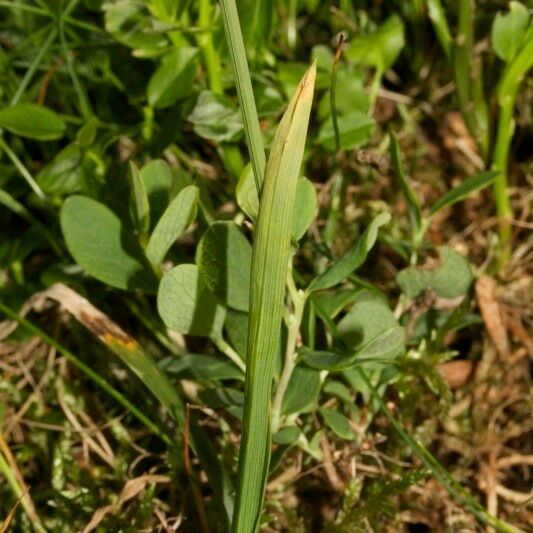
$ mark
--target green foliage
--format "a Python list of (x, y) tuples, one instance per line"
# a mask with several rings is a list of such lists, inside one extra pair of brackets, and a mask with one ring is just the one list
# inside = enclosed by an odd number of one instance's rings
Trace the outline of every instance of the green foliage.
[(406, 296), (413, 298), (417, 296), (422, 292), (429, 289), (433, 289), (437, 295), (443, 298), (454, 298), (466, 294), (472, 282), (473, 276), (469, 263), (461, 254), (448, 247), (439, 247), (440, 260), (440, 264), (437, 268), (430, 270), (417, 267), (409, 267), (399, 272), (397, 276), (397, 281), (400, 287)]
[(208, 228), (200, 240), (196, 254), (196, 263), (208, 289), (220, 299), (226, 305), (236, 310), (247, 311), (249, 306), (250, 276), (250, 269), (252, 258), (252, 248), (246, 238), (233, 222), (216, 222)]
[(233, 107), (231, 100), (223, 96), (215, 94), (209, 91), (202, 91), (199, 95), (194, 108), (188, 116), (188, 120), (193, 124), (194, 130), (199, 136), (205, 139), (219, 142), (226, 141), (226, 142), (238, 140), (242, 136), (243, 130), (243, 124), (238, 110)]
[(169, 52), (162, 58), (159, 66), (150, 79), (147, 88), (147, 93), (148, 103), (155, 108), (166, 108), (172, 105), (189, 94), (190, 87), (194, 80), (197, 67), (197, 63), (198, 49), (193, 47), (180, 47)]
[(281, 410), (282, 414), (286, 415), (305, 412), (310, 410), (317, 402), (320, 390), (320, 378), (319, 373), (315, 370), (299, 364), (294, 370), (288, 385), (287, 390), (284, 396)]
[(320, 408), (319, 412), (326, 425), (339, 437), (345, 440), (354, 440), (356, 436), (355, 433), (348, 420), (345, 416), (334, 409), (328, 408)]
[[(134, 0), (18, 3), (6, 0), (4, 6), (0, 103), (0, 311), (24, 326), (6, 338), (5, 374), (0, 387), (0, 417), (10, 446), (15, 431), (22, 436), (12, 450), (29, 491), (15, 511), (12, 529), (82, 530), (103, 512), (100, 530), (157, 529), (166, 513), (179, 513), (190, 523), (224, 532), (250, 533), (260, 527), (301, 531), (314, 526), (304, 510), (309, 501), (322, 510), (323, 502), (314, 492), (294, 491), (297, 508), (286, 509), (284, 474), (295, 465), (320, 476), (326, 441), (342, 457), (350, 450), (363, 465), (370, 457), (351, 441), (372, 443), (373, 454), (390, 456), (384, 475), (348, 478), (342, 506), (325, 494), (336, 519), (321, 526), (331, 532), (392, 528), (407, 499), (398, 497), (429, 472), (401, 470), (401, 462), (415, 456), (458, 502), (481, 521), (507, 532), (515, 529), (489, 516), (420, 443), (431, 442), (440, 415), (446, 416), (453, 394), (439, 366), (455, 357), (475, 360), (483, 343), (483, 322), (469, 296), (474, 271), (467, 258), (442, 244), (468, 223), (450, 207), (493, 184), (502, 248), (510, 243), (512, 213), (506, 178), (510, 154), (516, 157), (513, 179), (520, 191), (524, 134), (511, 152), (514, 129), (525, 130), (527, 112), (515, 121), (520, 85), (533, 62), (531, 15), (523, 4), (512, 1), (504, 14), (470, 0), (397, 3), (384, 9), (347, 2), (215, 0)], [(117, 334), (117, 324), (97, 321), (88, 333), (47, 305), (41, 291), (58, 281), (73, 286), (135, 335)], [(4, 518), (24, 491), (1, 449), (0, 468), (6, 480), (0, 514)], [(446, 127), (432, 128), (434, 118), (449, 117), (458, 106), (478, 147), (452, 127), (461, 155), (450, 145)], [(165, 481), (146, 482), (135, 496), (123, 501), (121, 491), (143, 479), (147, 467)], [(21, 310), (33, 309), (46, 333), (10, 310), (38, 292)], [(54, 349), (43, 359), (38, 345), (26, 366), (28, 335), (35, 335)], [(443, 435), (451, 426), (462, 440), (469, 413), (439, 426)], [(406, 155), (390, 134), (390, 159), (397, 186), (391, 188), (386, 155), (389, 131), (397, 131)], [(461, 237), (476, 259), (492, 251), (466, 234)], [(64, 404), (82, 422), (100, 431), (73, 431)], [(94, 461), (94, 444), (115, 458)], [(407, 215), (396, 203), (396, 188), (405, 196)], [(269, 475), (277, 477), (275, 491), (264, 492)], [(148, 461), (136, 461), (136, 449), (146, 450)], [(424, 16), (428, 15), (439, 43), (435, 43)], [(492, 168), (470, 177), (471, 168)], [(460, 184), (441, 194), (462, 173)], [(75, 455), (83, 439), (83, 462)], [(479, 47), (489, 36), (492, 47)]]
[(364, 263), (369, 252), (375, 244), (377, 237), (379, 228), (390, 221), (390, 215), (387, 213), (381, 213), (375, 218), (367, 228), (354, 247), (344, 256), (332, 265), (309, 285), (308, 291), (313, 291), (330, 288), (340, 283), (350, 274)]
[[(354, 111), (338, 117), (338, 123), (340, 138), (340, 147), (344, 150), (351, 150), (366, 143), (369, 139), (374, 129), (375, 121), (370, 117), (359, 111)], [(328, 118), (323, 124), (318, 135), (317, 142), (322, 145), (325, 149), (330, 151), (335, 149), (335, 137), (332, 117)]]
[(32, 104), (17, 104), (17, 105), (0, 109), (0, 128), (3, 128), (17, 135), (41, 141), (49, 141), (61, 138), (65, 133), (66, 125), (62, 118), (49, 108)]
[(496, 177), (497, 173), (493, 171), (486, 171), (478, 174), (465, 180), (458, 186), (449, 190), (449, 191), (439, 198), (439, 200), (432, 205), (430, 210), (430, 214), (433, 215), (439, 211), (464, 199), (472, 193), (483, 189), (492, 183)]
[(194, 265), (184, 264), (175, 267), (164, 275), (159, 286), (157, 303), (159, 313), (167, 327), (179, 333), (215, 338), (221, 335), (225, 314), (225, 310), (207, 288), (198, 268)]
[(162, 263), (168, 251), (176, 240), (183, 232), (195, 219), (196, 215), (199, 197), (199, 189), (195, 186), (191, 185), (182, 189), (170, 203), (165, 211), (157, 223), (151, 235), (146, 248), (146, 255), (150, 262), (155, 265)]
[(130, 165), (130, 171), (131, 189), (132, 193), (130, 203), (130, 211), (134, 225), (141, 236), (145, 236), (149, 229), (150, 225), (150, 211), (149, 202), (145, 186), (138, 169), (133, 162)]
[(392, 15), (373, 33), (358, 37), (351, 42), (346, 52), (346, 56), (355, 62), (374, 67), (380, 71), (384, 71), (392, 66), (405, 44), (403, 21), (396, 15)]
[(507, 62), (513, 60), (523, 43), (529, 21), (529, 13), (526, 7), (518, 1), (511, 1), (509, 4), (509, 11), (507, 14), (497, 13), (494, 19), (491, 32), (491, 40), (493, 48), (499, 58)]
[(76, 261), (86, 272), (102, 282), (121, 289), (138, 289), (149, 292), (155, 292), (157, 288), (157, 278), (148, 263), (139, 244), (118, 217), (106, 206), (88, 197), (75, 195), (68, 198), (63, 205), (61, 212), (61, 226), (67, 247)]

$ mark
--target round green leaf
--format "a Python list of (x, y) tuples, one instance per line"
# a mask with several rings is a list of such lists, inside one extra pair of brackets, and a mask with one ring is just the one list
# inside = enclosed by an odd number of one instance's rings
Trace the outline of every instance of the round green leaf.
[(133, 237), (132, 233), (124, 228), (121, 220), (106, 206), (88, 197), (74, 195), (67, 199), (62, 208), (60, 218), (61, 226), (67, 247), (78, 264), (89, 274), (101, 281), (115, 287), (123, 289), (139, 289), (150, 292), (155, 292), (157, 285), (157, 278), (144, 256), (139, 244)]
[(247, 312), (249, 305), (249, 293), (251, 260), (252, 252), (251, 245), (236, 225), (232, 222), (216, 222), (209, 227), (200, 240), (196, 255), (196, 262), (207, 287), (223, 302), (233, 309)]
[(515, 57), (523, 42), (523, 38), (526, 32), (529, 20), (529, 13), (527, 8), (519, 2), (512, 0), (509, 4), (509, 12), (505, 14), (497, 13), (492, 26), (491, 35), (491, 40), (495, 53), (504, 61), (509, 62)]
[(207, 289), (196, 265), (188, 264), (183, 264), (175, 267), (163, 276), (159, 288), (157, 298), (157, 305), (160, 316), (167, 327), (177, 333), (214, 338), (220, 336), (225, 316), (225, 309), (218, 302), (212, 293)]

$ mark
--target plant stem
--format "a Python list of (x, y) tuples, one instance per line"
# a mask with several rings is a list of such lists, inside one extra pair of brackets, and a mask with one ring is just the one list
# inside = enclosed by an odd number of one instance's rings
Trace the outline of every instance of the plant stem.
[(453, 66), (458, 104), (466, 124), (471, 134), (477, 139), (475, 117), (472, 113), (470, 107), (470, 65), (473, 55), (472, 51), (473, 37), (473, 9), (472, 0), (459, 0), (458, 29), (453, 49)]
[(31, 188), (37, 195), (42, 200), (46, 199), (46, 196), (40, 187), (34, 179), (31, 174), (17, 156), (11, 149), (2, 137), (0, 135), (0, 148), (4, 150), (6, 154), (11, 160), (19, 172), (26, 181)]
[(45, 54), (46, 54), (57, 36), (57, 29), (53, 28), (50, 32), (44, 43), (43, 43), (25, 74), (10, 102), (11, 107), (15, 105), (19, 102), (22, 95), (26, 89)]
[(222, 15), (231, 64), (234, 75), (238, 98), (243, 119), (245, 135), (248, 148), (258, 194), (260, 193), (266, 165), (265, 153), (254, 96), (244, 43), (239, 21), (235, 0), (220, 0)]
[(277, 432), (280, 428), (282, 404), (293, 372), (296, 366), (297, 360), (296, 347), (306, 301), (307, 295), (304, 291), (298, 290), (295, 284), (292, 272), (292, 266), (290, 263), (287, 278), (287, 286), (293, 305), (293, 312), (289, 314), (286, 321), (288, 330), (284, 366), (277, 386), (272, 409), (272, 433)]
[(244, 372), (246, 372), (246, 366), (244, 362), (239, 355), (221, 336), (217, 338), (213, 339), (213, 341), (219, 350), (223, 352), (238, 368)]
[(62, 14), (61, 12), (58, 22), (59, 34), (62, 52), (65, 58), (67, 69), (71, 78), (74, 89), (77, 95), (81, 112), (84, 118), (87, 119), (94, 114), (84, 87), (81, 84), (73, 64), (72, 54), (67, 45), (65, 37), (64, 26), (64, 17), (70, 14), (76, 7), (80, 0), (72, 0)]
[(514, 59), (506, 67), (497, 86), (497, 96), (500, 112), (498, 120), (496, 138), (492, 156), (492, 167), (499, 172), (494, 181), (494, 186), (493, 190), (499, 227), (500, 247), (499, 263), (502, 268), (511, 256), (511, 228), (512, 210), (508, 193), (507, 169), (509, 152), (514, 130), (514, 121), (513, 116), (518, 88), (524, 76), (533, 65), (533, 30), (530, 29), (525, 39), (525, 44)]
[(371, 116), (373, 113), (374, 108), (377, 97), (378, 92), (380, 87), (383, 75), (383, 69), (377, 69), (374, 74), (370, 87), (369, 94), (369, 110), (368, 114)]
[(335, 135), (335, 140), (337, 155), (341, 148), (340, 141), (340, 136), (336, 103), (336, 89), (337, 67), (341, 57), (344, 38), (344, 34), (341, 32), (333, 62), (330, 79), (330, 105), (333, 127)]
[[(213, 44), (212, 33), (211, 29), (207, 29), (209, 30), (199, 34), (197, 38), (198, 43), (201, 48), (208, 74), (209, 83), (211, 91), (216, 94), (223, 94), (223, 88), (220, 65), (220, 58)], [(212, 10), (210, 0), (199, 0), (199, 13), (198, 26), (201, 28), (209, 28), (212, 24)]]
[(500, 265), (504, 264), (509, 260), (511, 253), (511, 226), (512, 210), (508, 193), (507, 167), (509, 150), (513, 134), (514, 128), (513, 112), (514, 108), (514, 100), (511, 96), (507, 96), (500, 104), (500, 112), (498, 120), (496, 140), (493, 152), (493, 168), (499, 172), (494, 181), (493, 191), (496, 210), (498, 221), (498, 225), (500, 244)]

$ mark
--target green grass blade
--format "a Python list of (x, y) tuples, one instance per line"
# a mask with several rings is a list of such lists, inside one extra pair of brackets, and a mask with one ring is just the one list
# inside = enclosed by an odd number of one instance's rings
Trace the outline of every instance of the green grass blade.
[(430, 214), (433, 215), (439, 211), (462, 200), (475, 191), (481, 190), (491, 184), (498, 174), (496, 171), (486, 171), (478, 174), (467, 179), (458, 186), (451, 189), (437, 200), (430, 210)]
[(427, 0), (428, 10), (429, 17), (433, 25), (437, 37), (448, 59), (451, 59), (452, 49), (452, 39), (451, 34), (445, 12), (442, 4), (440, 0)]
[(250, 306), (243, 434), (239, 460), (237, 497), (232, 532), (237, 533), (251, 533), (256, 531), (259, 523), (270, 459), (271, 431), (271, 394), (274, 363), (279, 347), (287, 270), (289, 261), (296, 188), (302, 161), (313, 94), (316, 69), (315, 63), (305, 74), (278, 127), (267, 166), (254, 239), (251, 274)]
[(393, 167), (395, 176), (405, 196), (407, 201), (409, 217), (413, 232), (415, 233), (419, 231), (422, 225), (422, 213), (419, 201), (409, 182), (409, 180), (404, 170), (402, 163), (402, 155), (400, 147), (395, 135), (391, 131), (390, 136), (391, 146), (390, 148), (392, 165)]
[(266, 166), (266, 160), (264, 148), (254, 96), (238, 14), (235, 0), (222, 0), (220, 2), (224, 27), (231, 63), (235, 78), (238, 97), (243, 118), (245, 135), (248, 147), (258, 193), (260, 193)]

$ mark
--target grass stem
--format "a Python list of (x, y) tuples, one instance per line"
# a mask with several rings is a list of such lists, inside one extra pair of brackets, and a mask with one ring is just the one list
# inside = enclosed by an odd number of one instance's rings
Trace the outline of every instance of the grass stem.
[(287, 339), (283, 369), (276, 390), (273, 402), (272, 413), (272, 429), (273, 433), (277, 432), (280, 428), (281, 422), (281, 411), (285, 395), (293, 372), (296, 366), (297, 356), (296, 352), (298, 337), (300, 331), (307, 295), (304, 291), (298, 290), (295, 284), (292, 273), (292, 265), (289, 265), (289, 269), (287, 277), (287, 285), (293, 306), (293, 312), (287, 316)]
[(257, 190), (260, 194), (266, 165), (265, 153), (249, 70), (243, 38), (239, 22), (238, 13), (235, 0), (221, 0), (220, 4), (231, 65), (233, 70), (239, 102), (243, 119), (245, 135)]
[(41, 200), (45, 200), (46, 196), (31, 174), (15, 153), (11, 149), (4, 139), (0, 135), (0, 148), (3, 149), (6, 154), (12, 162), (17, 169), (21, 175), (26, 181), (30, 187)]

